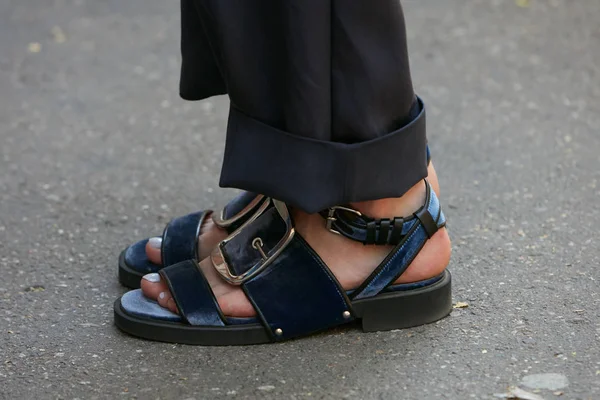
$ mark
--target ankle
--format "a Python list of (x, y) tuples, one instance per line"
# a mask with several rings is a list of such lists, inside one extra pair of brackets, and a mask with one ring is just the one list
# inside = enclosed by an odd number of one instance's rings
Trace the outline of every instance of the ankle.
[(425, 183), (420, 181), (405, 193), (402, 197), (392, 198), (387, 198), (375, 200), (351, 203), (351, 207), (372, 218), (378, 219), (400, 217), (407, 217), (419, 209), (423, 204), (425, 200)]

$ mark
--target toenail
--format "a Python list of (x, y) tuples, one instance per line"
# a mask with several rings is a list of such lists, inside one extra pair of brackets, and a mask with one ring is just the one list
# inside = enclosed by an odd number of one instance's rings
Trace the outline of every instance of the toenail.
[(151, 248), (157, 249), (161, 249), (162, 245), (162, 238), (158, 237), (153, 237), (149, 239), (148, 242)]
[(158, 297), (159, 299), (163, 300), (167, 295), (167, 293), (165, 292), (161, 292)]
[(151, 273), (143, 276), (143, 280), (144, 279), (150, 282), (155, 283), (160, 282), (161, 279), (159, 274), (157, 273)]

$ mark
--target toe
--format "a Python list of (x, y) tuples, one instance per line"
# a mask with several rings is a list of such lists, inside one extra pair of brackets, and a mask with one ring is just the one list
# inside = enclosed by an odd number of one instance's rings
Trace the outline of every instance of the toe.
[(153, 237), (148, 240), (146, 247), (146, 253), (148, 258), (153, 264), (160, 265), (162, 264), (161, 254), (162, 238), (158, 237)]
[[(210, 285), (221, 309), (225, 315), (239, 317), (253, 317), (257, 313), (241, 288), (237, 286), (233, 286), (228, 284), (220, 278), (212, 266), (210, 259), (204, 259), (200, 265)], [(174, 313), (178, 313), (176, 304), (167, 284), (159, 273), (152, 273), (144, 276), (141, 282), (141, 290), (145, 297), (158, 302), (158, 304)]]
[(170, 312), (177, 313), (178, 311), (175, 302), (170, 292), (168, 291), (169, 290), (161, 292), (158, 296), (158, 302), (163, 308), (167, 308)]
[(246, 318), (252, 317), (256, 316), (256, 312), (243, 291), (237, 290), (218, 297), (218, 303), (221, 310), (225, 315)]
[(220, 242), (225, 239), (229, 235), (225, 229), (221, 228), (215, 224), (212, 218), (206, 218), (202, 224), (199, 239), (199, 259), (202, 260), (210, 255), (212, 251), (218, 244)]
[(157, 301), (161, 306), (170, 310), (171, 312), (178, 313), (178, 311), (174, 299), (173, 299), (168, 286), (158, 273), (152, 273), (144, 276), (141, 282), (141, 289), (145, 297)]
[(150, 299), (154, 300), (158, 300), (159, 294), (166, 291), (170, 291), (167, 285), (161, 278), (160, 274), (156, 273), (152, 273), (150, 274), (144, 275), (140, 285), (144, 296)]

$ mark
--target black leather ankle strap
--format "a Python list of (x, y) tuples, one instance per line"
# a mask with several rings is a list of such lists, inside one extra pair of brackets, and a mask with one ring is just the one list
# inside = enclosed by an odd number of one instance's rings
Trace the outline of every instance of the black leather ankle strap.
[[(319, 213), (326, 219), (327, 229), (334, 233), (365, 244), (388, 245), (398, 245), (413, 226), (416, 219), (422, 224), (429, 238), (440, 228), (439, 223), (441, 211), (436, 200), (436, 207), (430, 207), (432, 200), (432, 190), (428, 181), (424, 179), (426, 186), (426, 198), (423, 206), (409, 218), (397, 217), (390, 219), (375, 219), (364, 215), (358, 211), (346, 206), (334, 206)], [(437, 215), (431, 215), (432, 210)]]

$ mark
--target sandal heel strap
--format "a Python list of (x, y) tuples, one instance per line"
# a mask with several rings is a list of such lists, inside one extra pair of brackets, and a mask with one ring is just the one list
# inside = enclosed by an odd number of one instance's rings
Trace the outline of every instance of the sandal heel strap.
[(429, 238), (439, 229), (438, 223), (439, 215), (439, 202), (426, 178), (426, 195), (425, 206), (408, 218), (396, 217), (389, 219), (374, 219), (364, 215), (360, 212), (349, 207), (341, 206), (334, 206), (320, 213), (326, 220), (326, 227), (331, 232), (362, 243), (366, 245), (398, 245), (408, 233), (417, 219), (425, 228)]
[(408, 232), (384, 260), (363, 283), (360, 287), (353, 292), (350, 297), (354, 300), (373, 296), (379, 293), (395, 281), (402, 275), (430, 237), (434, 235), (440, 228), (444, 227), (446, 221), (440, 206), (439, 201), (435, 193), (427, 181), (425, 181), (427, 191), (426, 200), (424, 206), (414, 214), (414, 217), (408, 222), (405, 221), (404, 226), (408, 228)]

